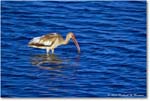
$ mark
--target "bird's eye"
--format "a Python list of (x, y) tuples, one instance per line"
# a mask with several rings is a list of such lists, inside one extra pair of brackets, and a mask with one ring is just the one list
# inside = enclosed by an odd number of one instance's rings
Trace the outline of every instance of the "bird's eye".
[(74, 38), (76, 37), (72, 34), (71, 37)]

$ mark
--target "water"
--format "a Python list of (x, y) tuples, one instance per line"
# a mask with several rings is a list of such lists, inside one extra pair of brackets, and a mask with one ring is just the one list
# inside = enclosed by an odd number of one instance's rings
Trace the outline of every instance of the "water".
[[(23, 1), (19, 2), (15, 1), (12, 2), (8, 1), (2, 1), (2, 10), (1, 43), (1, 58), (1, 69), (2, 77), (1, 81), (2, 91), (1, 96), (4, 97), (135, 97), (146, 97), (146, 2), (134, 1), (117, 2), (112, 1), (102, 2), (104, 1), (96, 2), (91, 2), (87, 1), (83, 2), (59, 2), (57, 1), (53, 2)], [(68, 32), (74, 32), (81, 48), (81, 54), (77, 54), (77, 50), (72, 40), (68, 45), (59, 47), (55, 50), (55, 54), (47, 56), (45, 55), (46, 51), (39, 49), (31, 48), (27, 46), (29, 41), (34, 37), (53, 32), (61, 33), (64, 38)]]

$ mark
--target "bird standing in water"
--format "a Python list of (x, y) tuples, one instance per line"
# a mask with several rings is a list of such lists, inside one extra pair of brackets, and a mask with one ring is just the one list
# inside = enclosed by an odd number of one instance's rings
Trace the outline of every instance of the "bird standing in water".
[(56, 33), (52, 33), (48, 34), (38, 37), (33, 38), (29, 43), (29, 46), (35, 48), (46, 49), (46, 51), (47, 55), (51, 49), (53, 55), (54, 52), (54, 49), (59, 46), (61, 45), (65, 45), (68, 44), (69, 41), (72, 37), (72, 39), (74, 42), (77, 48), (79, 54), (80, 52), (80, 48), (78, 43), (76, 39), (74, 34), (71, 32), (70, 31), (67, 35), (65, 41), (63, 38), (60, 34)]

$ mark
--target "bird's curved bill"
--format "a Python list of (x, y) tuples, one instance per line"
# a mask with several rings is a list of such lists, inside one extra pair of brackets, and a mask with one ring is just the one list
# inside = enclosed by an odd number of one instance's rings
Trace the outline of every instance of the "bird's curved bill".
[(74, 35), (72, 38), (72, 39), (74, 42), (77, 48), (78, 52), (79, 54), (80, 52), (80, 47)]

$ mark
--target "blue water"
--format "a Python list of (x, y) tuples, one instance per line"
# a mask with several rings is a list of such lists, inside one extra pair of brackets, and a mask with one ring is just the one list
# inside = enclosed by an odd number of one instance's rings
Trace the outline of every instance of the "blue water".
[[(2, 17), (1, 36), (1, 72), (2, 76), (1, 81), (1, 96), (4, 97), (101, 97), (125, 97), (129, 98), (146, 97), (146, 1), (123, 1), (125, 2), (109, 1), (105, 2), (103, 1), (91, 2), (87, 1), (71, 2), (63, 2), (57, 1), (53, 2), (23, 1), (18, 2), (2, 1), (2, 12), (1, 19)], [(60, 33), (64, 38), (68, 32), (73, 32), (78, 40), (81, 50), (81, 54), (78, 54), (73, 41), (70, 41), (68, 45), (58, 47), (55, 51), (55, 54), (47, 56), (45, 50), (28, 47), (28, 42), (34, 37), (40, 36), (52, 32)]]

